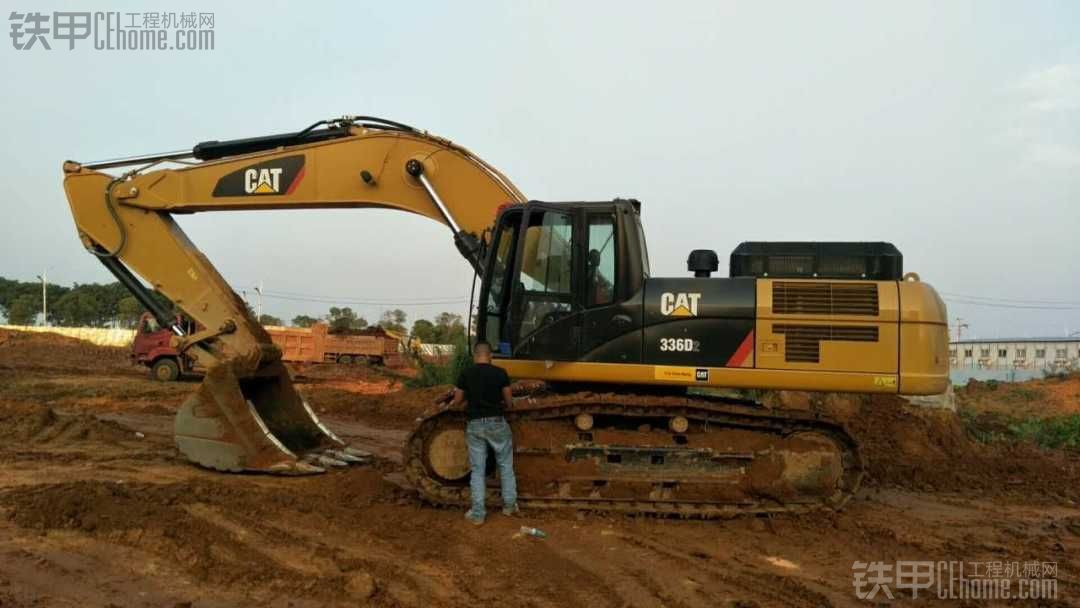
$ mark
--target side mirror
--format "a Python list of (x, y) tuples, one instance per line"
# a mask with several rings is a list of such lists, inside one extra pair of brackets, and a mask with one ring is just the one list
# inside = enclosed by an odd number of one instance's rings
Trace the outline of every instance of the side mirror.
[(589, 267), (594, 269), (599, 267), (601, 260), (601, 255), (599, 251), (595, 249), (589, 250), (588, 261)]

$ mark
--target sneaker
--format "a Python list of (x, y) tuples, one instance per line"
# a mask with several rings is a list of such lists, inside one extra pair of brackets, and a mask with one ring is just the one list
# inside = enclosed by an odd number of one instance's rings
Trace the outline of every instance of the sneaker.
[(466, 520), (475, 525), (478, 526), (482, 525), (485, 521), (485, 517), (475, 515), (471, 509), (466, 512), (464, 516)]
[(509, 517), (515, 517), (520, 515), (520, 509), (516, 503), (509, 506), (504, 506), (502, 510), (503, 515)]

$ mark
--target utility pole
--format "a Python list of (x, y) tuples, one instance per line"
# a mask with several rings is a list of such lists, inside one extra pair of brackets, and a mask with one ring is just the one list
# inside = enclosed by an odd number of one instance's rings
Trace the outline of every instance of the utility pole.
[(47, 315), (47, 269), (45, 269), (42, 274), (36, 277), (42, 282), (42, 326), (48, 326)]
[(957, 336), (956, 341), (960, 342), (962, 335), (962, 330), (969, 327), (968, 324), (964, 323), (962, 318), (956, 317), (956, 332)]
[(257, 286), (254, 288), (257, 294), (256, 315), (257, 319), (261, 319), (262, 315), (262, 302), (263, 282), (260, 280)]

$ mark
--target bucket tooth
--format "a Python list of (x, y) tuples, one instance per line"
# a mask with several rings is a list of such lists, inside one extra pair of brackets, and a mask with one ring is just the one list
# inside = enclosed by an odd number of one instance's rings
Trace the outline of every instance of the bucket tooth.
[(320, 467), (328, 468), (331, 467), (347, 467), (348, 463), (320, 453), (311, 452), (305, 455), (302, 461)]
[(283, 463), (280, 465), (274, 465), (262, 471), (279, 475), (288, 476), (292, 475), (295, 476), (321, 474), (326, 472), (326, 468), (301, 460), (289, 463)]
[(323, 452), (328, 457), (350, 464), (362, 464), (370, 462), (370, 458), (363, 458), (354, 456), (344, 450), (328, 449)]
[(358, 449), (350, 446), (346, 446), (340, 449), (348, 455), (368, 461), (374, 459), (374, 454), (370, 452), (363, 450)]

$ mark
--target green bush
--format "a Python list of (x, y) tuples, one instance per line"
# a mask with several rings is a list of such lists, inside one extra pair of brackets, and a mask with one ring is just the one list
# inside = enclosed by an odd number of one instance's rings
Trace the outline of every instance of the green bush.
[(1080, 371), (1061, 368), (1057, 369), (1043, 368), (1042, 373), (1045, 380), (1064, 381), (1074, 376), (1080, 376)]
[(406, 385), (411, 388), (418, 388), (454, 384), (462, 371), (473, 363), (469, 345), (463, 338), (454, 343), (454, 354), (444, 363), (435, 364), (422, 362), (416, 377), (406, 381)]
[(961, 420), (970, 437), (981, 443), (1012, 442), (1030, 443), (1045, 449), (1073, 449), (1080, 448), (1080, 414), (1047, 418), (1035, 418), (1031, 417), (1020, 420), (1007, 416), (999, 412), (975, 412), (961, 407), (958, 413)]
[(988, 413), (978, 413), (962, 407), (958, 412), (960, 419), (971, 438), (980, 443), (991, 443), (1005, 440), (1008, 435), (1008, 422), (1002, 414)]
[(1069, 416), (1040, 419), (1030, 418), (1018, 423), (1009, 426), (1009, 433), (1017, 439), (1034, 443), (1040, 447), (1053, 449), (1062, 448), (1080, 448), (1080, 414), (1074, 414)]

